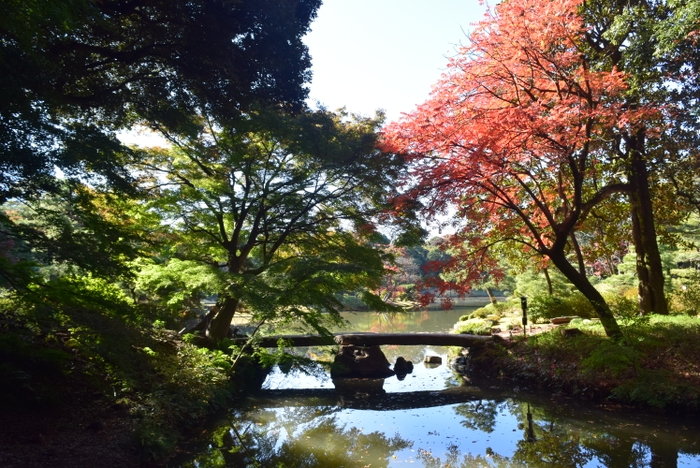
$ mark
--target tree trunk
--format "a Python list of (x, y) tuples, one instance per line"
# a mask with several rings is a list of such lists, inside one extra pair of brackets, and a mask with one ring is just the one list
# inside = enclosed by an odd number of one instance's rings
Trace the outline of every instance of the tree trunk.
[(640, 221), (637, 211), (633, 208), (633, 202), (631, 202), (632, 238), (635, 246), (636, 260), (636, 271), (638, 279), (638, 299), (640, 314), (646, 315), (652, 312), (653, 308), (652, 294), (649, 277), (649, 269), (647, 268), (645, 260), (647, 257), (645, 249), (645, 244), (642, 240)]
[(215, 341), (223, 340), (229, 336), (231, 323), (237, 309), (240, 300), (230, 297), (220, 298), (214, 307), (218, 307), (218, 311), (209, 324), (206, 331), (206, 336)]
[(584, 260), (583, 255), (581, 251), (580, 246), (576, 238), (575, 232), (571, 232), (570, 236), (570, 240), (576, 256), (578, 265), (578, 268), (581, 275), (586, 275), (585, 261)]
[(651, 453), (651, 457), (650, 468), (677, 468), (678, 464), (678, 450), (672, 447), (664, 446), (660, 443), (654, 445), (653, 441), (650, 445)]
[(569, 281), (586, 297), (593, 307), (596, 314), (601, 321), (607, 336), (615, 340), (620, 340), (623, 336), (622, 332), (607, 303), (600, 293), (590, 282), (586, 276), (581, 274), (569, 261), (563, 252), (549, 252), (548, 255), (554, 264)]
[(545, 267), (543, 270), (544, 275), (546, 279), (548, 292), (548, 295), (553, 295), (553, 287), (550, 275), (549, 276), (548, 268)]
[(664, 279), (662, 262), (657, 240), (648, 172), (643, 156), (644, 135), (641, 129), (636, 136), (630, 139), (631, 150), (630, 155), (629, 176), (631, 191), (629, 196), (631, 212), (633, 241), (635, 246), (636, 256), (636, 267), (639, 283), (639, 300), (641, 313), (645, 315), (651, 313), (668, 315), (668, 307), (664, 291)]
[(490, 287), (486, 287), (486, 291), (489, 298), (491, 304), (496, 305), (497, 305), (497, 300), (491, 288)]

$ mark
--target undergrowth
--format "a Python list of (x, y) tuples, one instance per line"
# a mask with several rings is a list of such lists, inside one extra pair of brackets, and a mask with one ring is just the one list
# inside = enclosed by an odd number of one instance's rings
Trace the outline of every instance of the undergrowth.
[(165, 321), (148, 317), (159, 317), (158, 311), (150, 313), (121, 301), (103, 302), (99, 308), (87, 308), (81, 300), (63, 301), (60, 306), (44, 301), (18, 301), (6, 296), (0, 302), (0, 411), (25, 411), (39, 407), (44, 411), (55, 411), (77, 403), (76, 393), (80, 392), (125, 410), (136, 421), (135, 444), (141, 448), (143, 459), (151, 461), (167, 458), (190, 429), (224, 408), (249, 383), (255, 382), (255, 358), (246, 357), (233, 369), (232, 349), (211, 350), (198, 347), (165, 328)]
[(583, 333), (567, 337), (557, 329), (519, 341), (506, 353), (500, 355), (498, 368), (511, 378), (528, 380), (530, 384), (592, 398), (608, 397), (622, 403), (668, 410), (700, 410), (700, 318), (687, 316), (667, 316), (651, 315), (642, 317), (619, 319), (625, 338), (618, 343), (605, 337), (601, 325), (594, 321), (574, 320), (567, 328), (578, 328)]

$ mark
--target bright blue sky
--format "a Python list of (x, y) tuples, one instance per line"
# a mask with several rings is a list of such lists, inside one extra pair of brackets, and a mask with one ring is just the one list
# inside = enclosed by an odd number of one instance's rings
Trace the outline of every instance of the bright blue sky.
[(310, 33), (304, 38), (312, 57), (313, 80), (310, 87), (310, 103), (319, 102), (332, 110), (345, 106), (351, 112), (372, 116), (377, 108), (384, 108), (388, 120), (398, 119), (402, 112), (409, 112), (418, 104), (426, 100), (431, 88), (445, 69), (448, 57), (454, 55), (457, 46), (468, 41), (465, 34), (473, 28), (472, 24), (482, 19), (486, 8), (476, 0), (324, 0)]

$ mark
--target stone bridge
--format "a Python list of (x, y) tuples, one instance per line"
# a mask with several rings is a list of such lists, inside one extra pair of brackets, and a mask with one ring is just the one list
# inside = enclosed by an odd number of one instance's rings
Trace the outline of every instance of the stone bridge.
[[(277, 347), (281, 344), (285, 347), (299, 347), (339, 345), (339, 350), (335, 357), (331, 372), (331, 378), (384, 378), (396, 375), (400, 377), (412, 372), (414, 364), (399, 357), (393, 368), (379, 346), (384, 345), (418, 345), (457, 346), (470, 349), (472, 353), (494, 339), (489, 336), (483, 336), (463, 334), (435, 333), (420, 332), (416, 333), (396, 333), (344, 332), (329, 336), (313, 335), (279, 335), (256, 338), (255, 345), (262, 347)], [(247, 343), (248, 337), (233, 339), (241, 344)]]

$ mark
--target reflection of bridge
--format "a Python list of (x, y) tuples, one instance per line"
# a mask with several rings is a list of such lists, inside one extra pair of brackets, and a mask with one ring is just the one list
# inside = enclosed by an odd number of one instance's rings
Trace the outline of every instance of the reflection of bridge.
[(483, 394), (469, 387), (455, 387), (437, 391), (422, 391), (387, 393), (380, 389), (362, 391), (358, 389), (354, 392), (350, 389), (297, 389), (263, 390), (248, 398), (251, 403), (261, 407), (286, 407), (290, 406), (305, 407), (337, 406), (342, 408), (385, 411), (437, 407), (484, 399)]
[[(491, 340), (491, 336), (483, 336), (464, 334), (434, 333), (382, 333), (360, 332), (342, 332), (330, 336), (312, 335), (282, 335), (266, 336), (256, 340), (256, 345), (262, 347), (278, 347), (280, 340), (284, 342), (285, 346), (294, 347), (337, 345), (373, 346), (380, 345), (424, 345), (472, 347), (482, 345)], [(234, 342), (244, 344), (248, 338), (234, 338)]]

